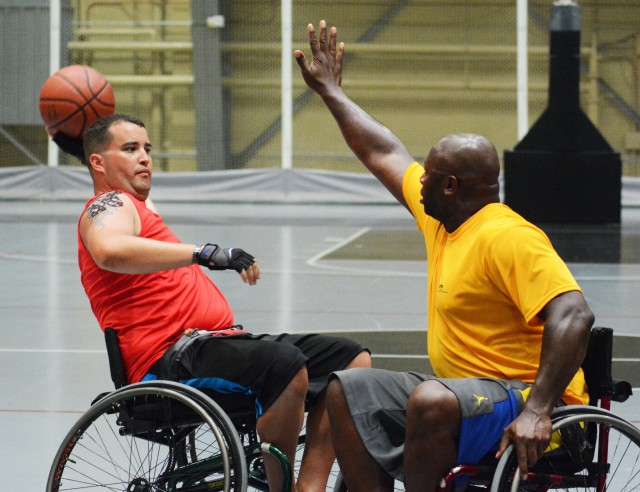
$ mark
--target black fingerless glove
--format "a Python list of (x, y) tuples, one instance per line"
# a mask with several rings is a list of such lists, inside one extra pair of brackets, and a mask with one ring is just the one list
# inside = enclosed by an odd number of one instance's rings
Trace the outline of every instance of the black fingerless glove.
[(201, 247), (196, 248), (194, 252), (194, 262), (213, 270), (223, 270), (234, 269), (239, 273), (253, 265), (255, 261), (254, 257), (240, 248), (221, 248), (217, 245), (208, 243)]
[(53, 140), (58, 146), (62, 151), (75, 157), (80, 160), (84, 164), (85, 162), (84, 158), (83, 139), (81, 138), (76, 138), (70, 137), (66, 135), (61, 132), (57, 132), (53, 137)]

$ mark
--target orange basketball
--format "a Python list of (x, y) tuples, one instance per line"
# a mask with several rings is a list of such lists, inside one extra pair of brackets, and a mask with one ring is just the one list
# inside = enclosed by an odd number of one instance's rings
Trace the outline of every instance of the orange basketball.
[(115, 110), (115, 99), (113, 89), (104, 76), (96, 70), (88, 66), (78, 65), (71, 65), (61, 69), (49, 77), (45, 82), (40, 92), (39, 106), (42, 119), (52, 135), (60, 131), (71, 138), (81, 138), (88, 127), (99, 118), (112, 114)]

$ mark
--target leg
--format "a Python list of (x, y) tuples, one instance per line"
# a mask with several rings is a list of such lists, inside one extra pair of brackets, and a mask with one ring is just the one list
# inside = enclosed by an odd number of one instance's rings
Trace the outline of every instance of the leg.
[(405, 471), (405, 484), (407, 492), (416, 491), (436, 491), (439, 483), (443, 475), (456, 464), (458, 439), (460, 430), (461, 412), (458, 400), (454, 393), (437, 381), (433, 380), (420, 384), (410, 396), (407, 408), (407, 421), (404, 459)]
[[(295, 376), (275, 401), (257, 421), (257, 430), (262, 440), (273, 444), (281, 450), (287, 457), (292, 465), (295, 461), (296, 446), (304, 416), (304, 402), (308, 383), (307, 370), (304, 366)], [(281, 484), (283, 479), (281, 465), (271, 456), (265, 454), (265, 466), (270, 490), (276, 491), (282, 488)]]
[[(307, 418), (305, 447), (298, 480), (298, 492), (324, 491), (335, 457), (326, 407), (326, 391), (320, 397), (309, 411)], [(362, 367), (367, 368), (371, 366), (371, 359), (368, 352), (361, 352), (346, 368)]]
[[(257, 399), (264, 412), (258, 419), (256, 427), (262, 441), (272, 443), (286, 455), (292, 466), (295, 462), (296, 447), (304, 416), (304, 407), (309, 385), (309, 372), (306, 363), (308, 359), (300, 350), (291, 344), (279, 343), (271, 336), (240, 335), (224, 337), (207, 337), (194, 344), (181, 362), (188, 378), (215, 378), (217, 391), (226, 388), (231, 391), (242, 392), (250, 391), (257, 395)], [(269, 484), (272, 490), (281, 490), (282, 468), (273, 456), (265, 456), (265, 465)]]
[(327, 391), (327, 403), (328, 413), (331, 424), (331, 432), (338, 461), (348, 489), (351, 492), (365, 491), (370, 492), (393, 490), (393, 478), (388, 475), (369, 454), (356, 429), (339, 379), (333, 379), (329, 384)]

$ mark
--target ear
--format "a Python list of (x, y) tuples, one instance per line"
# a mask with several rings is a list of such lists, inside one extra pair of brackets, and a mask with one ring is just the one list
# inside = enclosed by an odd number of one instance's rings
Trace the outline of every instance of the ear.
[(450, 175), (445, 178), (444, 194), (450, 196), (455, 195), (457, 191), (459, 186), (459, 182), (456, 176)]
[(92, 171), (97, 173), (104, 174), (104, 162), (103, 157), (95, 153), (90, 155), (88, 164)]

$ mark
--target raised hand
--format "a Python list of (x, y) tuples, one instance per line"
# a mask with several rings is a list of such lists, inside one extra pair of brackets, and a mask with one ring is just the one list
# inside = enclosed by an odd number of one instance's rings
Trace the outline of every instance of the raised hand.
[(310, 88), (319, 93), (332, 87), (340, 87), (342, 79), (342, 62), (344, 54), (344, 43), (341, 42), (337, 47), (337, 29), (333, 27), (327, 32), (326, 22), (322, 19), (319, 24), (319, 41), (312, 23), (307, 25), (307, 31), (312, 57), (311, 63), (308, 62), (303, 52), (299, 50), (295, 50), (294, 55), (299, 66), (304, 80)]
[(59, 131), (53, 136), (53, 140), (62, 151), (75, 157), (85, 164), (84, 158), (83, 139), (70, 137), (63, 133)]

